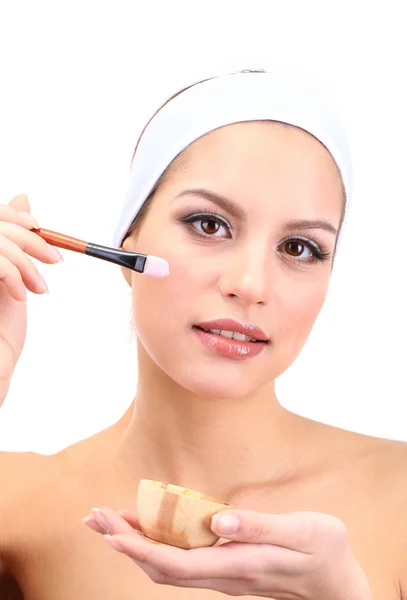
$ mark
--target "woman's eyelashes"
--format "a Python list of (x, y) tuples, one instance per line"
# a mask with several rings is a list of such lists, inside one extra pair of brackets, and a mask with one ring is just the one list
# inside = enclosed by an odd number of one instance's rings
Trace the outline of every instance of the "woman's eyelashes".
[[(232, 239), (232, 228), (230, 224), (226, 219), (215, 213), (203, 211), (202, 212), (186, 213), (180, 215), (176, 217), (178, 221), (188, 225), (188, 228), (191, 234), (201, 239), (205, 239), (209, 241), (212, 238), (220, 239), (225, 238)], [(281, 250), (297, 262), (309, 264), (316, 262), (322, 262), (329, 261), (332, 257), (332, 253), (322, 242), (311, 236), (306, 237), (294, 234), (285, 238), (279, 245), (278, 249)]]
[[(283, 241), (280, 247), (283, 246), (285, 251), (292, 257), (295, 258), (299, 257), (300, 262), (308, 263), (329, 261), (333, 254), (319, 241), (312, 237), (306, 237), (298, 235), (293, 235)], [(311, 253), (308, 257), (303, 254), (304, 249)], [(291, 252), (287, 252), (289, 248)]]
[(191, 214), (182, 215), (177, 219), (180, 221), (187, 224), (192, 225), (192, 233), (196, 232), (200, 237), (223, 237), (232, 238), (231, 231), (232, 228), (229, 222), (221, 216), (214, 213), (206, 212), (200, 212)]

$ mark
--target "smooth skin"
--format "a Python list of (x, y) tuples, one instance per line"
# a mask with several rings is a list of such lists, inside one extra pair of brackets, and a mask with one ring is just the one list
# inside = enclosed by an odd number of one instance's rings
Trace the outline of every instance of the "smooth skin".
[[(355, 434), (298, 416), (281, 406), (275, 394), (275, 379), (291, 365), (304, 345), (327, 295), (336, 237), (331, 231), (289, 225), (294, 220), (321, 220), (338, 229), (343, 206), (341, 179), (335, 164), (324, 146), (302, 130), (264, 123), (242, 123), (221, 128), (194, 142), (185, 153), (185, 162), (161, 184), (142, 225), (124, 243), (124, 249), (163, 257), (170, 263), (171, 277), (157, 280), (122, 269), (131, 288), (134, 325), (138, 338), (138, 382), (134, 401), (119, 423), (52, 456), (0, 453), (0, 490), (0, 554), (8, 587), (18, 585), (27, 600), (98, 599), (201, 600), (221, 598), (223, 594), (286, 598), (357, 600), (400, 600), (403, 596), (407, 542), (405, 466), (407, 458), (406, 443)], [(220, 498), (236, 507), (244, 525), (232, 546), (206, 549), (205, 562), (195, 561), (194, 553), (151, 544), (136, 534), (138, 527), (134, 506), (140, 478), (165, 481)], [(202, 346), (192, 326), (206, 320), (226, 317), (260, 326), (271, 340), (259, 356), (245, 361), (226, 359)], [(233, 201), (237, 215), (185, 190), (208, 189)], [(312, 556), (307, 573), (298, 569), (297, 557), (303, 550), (304, 539)], [(219, 228), (201, 216), (191, 223), (192, 213), (214, 211), (223, 221)], [(312, 262), (311, 241), (329, 255), (325, 260)], [(112, 539), (103, 537), (106, 532), (129, 543), (124, 550), (111, 549)], [(219, 558), (229, 575), (219, 582)], [(280, 573), (291, 574), (285, 580), (276, 578), (276, 559)], [(107, 531), (97, 519), (107, 519)], [(292, 240), (301, 234), (304, 244)]]
[(47, 285), (37, 268), (27, 255), (47, 264), (51, 264), (64, 259), (57, 249), (49, 245), (37, 235), (28, 230), (34, 227), (38, 227), (38, 223), (30, 213), (30, 205), (26, 195), (18, 195), (12, 199), (8, 205), (0, 205), (0, 406), (7, 394), (11, 377), (22, 351), (26, 336), (27, 324), (26, 289), (38, 294), (44, 293), (48, 291)]
[(100, 527), (105, 538), (113, 549), (128, 556), (156, 583), (177, 587), (210, 589), (234, 596), (250, 595), (268, 598), (283, 598), (290, 594), (294, 598), (313, 599), (317, 597), (335, 600), (373, 600), (367, 577), (351, 550), (345, 525), (341, 520), (330, 515), (302, 511), (281, 515), (272, 515), (246, 510), (221, 511), (212, 520), (211, 529), (228, 542), (213, 547), (185, 550), (154, 542), (143, 537), (135, 512), (127, 518), (108, 509), (100, 510), (95, 509), (84, 521), (97, 532)]

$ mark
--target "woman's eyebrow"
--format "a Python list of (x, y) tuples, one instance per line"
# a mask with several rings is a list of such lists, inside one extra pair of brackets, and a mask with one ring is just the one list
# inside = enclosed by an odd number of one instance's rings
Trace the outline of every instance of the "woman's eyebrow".
[(195, 195), (210, 201), (229, 213), (234, 217), (242, 220), (246, 218), (246, 214), (244, 210), (240, 207), (233, 201), (229, 199), (224, 196), (206, 189), (202, 188), (194, 188), (192, 189), (187, 189), (178, 194), (174, 199), (187, 195)]
[(323, 229), (333, 234), (333, 235), (337, 235), (338, 231), (332, 224), (327, 221), (323, 220), (311, 220), (304, 219), (300, 220), (293, 220), (289, 221), (284, 224), (283, 229), (289, 231), (289, 230), (294, 230)]
[[(194, 195), (205, 199), (215, 204), (236, 218), (243, 220), (246, 218), (246, 213), (239, 205), (230, 199), (222, 195), (203, 188), (193, 188), (184, 190), (174, 198), (174, 199), (188, 195)], [(305, 230), (312, 229), (323, 229), (337, 236), (338, 231), (332, 224), (324, 220), (297, 219), (295, 220), (290, 220), (284, 224), (283, 229), (289, 231), (295, 229)]]

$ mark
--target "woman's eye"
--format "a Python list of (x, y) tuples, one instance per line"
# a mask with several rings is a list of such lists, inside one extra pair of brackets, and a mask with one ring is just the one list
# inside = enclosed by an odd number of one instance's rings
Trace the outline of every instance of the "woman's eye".
[[(285, 249), (288, 254), (294, 257), (309, 258), (313, 257), (312, 251), (303, 243), (297, 240), (290, 240), (285, 243)], [(304, 255), (304, 251), (308, 252), (308, 255)]]
[[(206, 219), (201, 218), (192, 223), (195, 228), (201, 233), (202, 233), (216, 237), (219, 232), (221, 237), (229, 234), (228, 233), (227, 228), (218, 221), (214, 219), (204, 218)], [(224, 232), (221, 231), (223, 228)]]

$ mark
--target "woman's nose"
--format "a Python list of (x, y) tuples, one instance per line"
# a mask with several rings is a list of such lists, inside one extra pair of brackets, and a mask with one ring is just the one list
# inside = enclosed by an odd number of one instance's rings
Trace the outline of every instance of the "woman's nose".
[(271, 250), (258, 249), (258, 244), (256, 248), (245, 248), (238, 252), (236, 251), (224, 267), (224, 270), (220, 278), (220, 291), (224, 297), (235, 298), (245, 305), (256, 304), (268, 304), (270, 299), (272, 259)]

